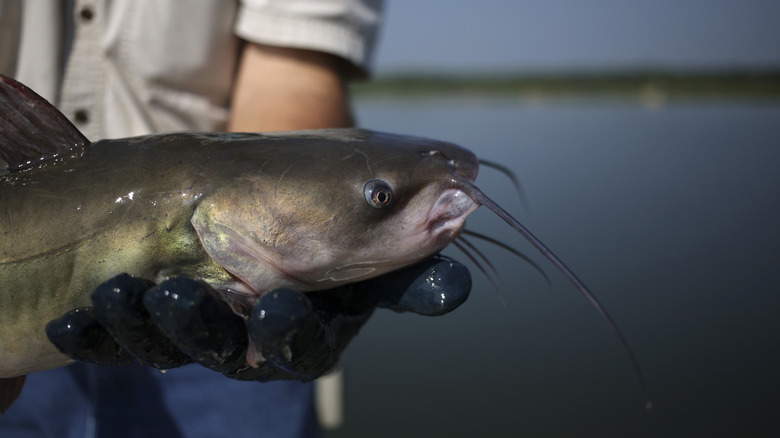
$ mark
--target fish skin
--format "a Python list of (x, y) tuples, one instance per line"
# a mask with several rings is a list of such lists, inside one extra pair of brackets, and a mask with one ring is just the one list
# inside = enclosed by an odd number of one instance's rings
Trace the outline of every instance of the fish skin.
[[(449, 156), (463, 156), (477, 164), (471, 153), (455, 146), (418, 138), (347, 129), (273, 134), (173, 134), (100, 141), (80, 147), (72, 154), (0, 177), (0, 313), (3, 322), (0, 326), (0, 377), (10, 377), (66, 364), (68, 360), (53, 348), (44, 334), (43, 325), (72, 308), (89, 305), (89, 293), (100, 283), (122, 272), (156, 281), (177, 274), (202, 279), (218, 288), (237, 287), (235, 275), (214, 261), (213, 255), (225, 233), (205, 231), (217, 242), (205, 245), (190, 221), (196, 215), (204, 222), (220, 223), (235, 218), (227, 227), (250, 223), (253, 229), (273, 229), (276, 234), (270, 247), (281, 252), (284, 246), (291, 247), (310, 224), (339, 224), (323, 228), (324, 240), (312, 234), (304, 236), (320, 248), (347, 240), (343, 248), (356, 253), (354, 259), (368, 261), (372, 247), (391, 242), (392, 218), (402, 218), (400, 211), (423, 208), (442, 188), (441, 177), (456, 171), (446, 163)], [(397, 180), (398, 208), (392, 212), (379, 211), (364, 204), (361, 182), (376, 176)], [(338, 281), (323, 281), (309, 275), (302, 282), (272, 273), (264, 276), (266, 290), (288, 285), (303, 290), (325, 289), (339, 285)], [(435, 248), (413, 250), (405, 265), (425, 257), (449, 243), (447, 239)], [(344, 190), (351, 190), (350, 201), (340, 204), (335, 201)], [(373, 272), (378, 275), (401, 266), (389, 263)], [(300, 257), (304, 250), (294, 248), (283, 257)], [(343, 214), (351, 208), (362, 208), (361, 214)], [(271, 215), (266, 223), (253, 214)], [(248, 198), (247, 184), (252, 184), (252, 198)], [(475, 174), (474, 168), (466, 166), (464, 173)], [(444, 155), (426, 152), (445, 149)], [(278, 202), (266, 201), (273, 196)]]

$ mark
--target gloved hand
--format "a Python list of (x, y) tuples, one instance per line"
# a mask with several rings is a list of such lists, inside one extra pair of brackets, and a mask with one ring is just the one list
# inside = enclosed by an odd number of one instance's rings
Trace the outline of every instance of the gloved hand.
[(159, 284), (122, 274), (100, 285), (92, 294), (93, 307), (76, 309), (49, 323), (46, 329), (49, 339), (64, 354), (75, 360), (108, 365), (127, 365), (134, 359), (143, 365), (167, 369), (195, 362), (235, 379), (264, 381), (282, 379), (312, 380), (329, 371), (337, 362), (341, 353), (377, 307), (432, 316), (444, 314), (456, 308), (467, 299), (471, 286), (471, 277), (464, 265), (443, 256), (435, 255), (411, 267), (373, 279), (324, 291), (302, 293), (287, 289), (270, 291), (259, 298), (247, 320), (236, 315), (218, 292), (204, 282), (184, 277), (173, 277)]

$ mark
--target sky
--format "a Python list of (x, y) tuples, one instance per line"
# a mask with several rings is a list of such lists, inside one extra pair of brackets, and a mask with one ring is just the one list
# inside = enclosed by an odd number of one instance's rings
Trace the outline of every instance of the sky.
[(375, 57), (374, 71), (379, 75), (401, 71), (452, 72), (539, 71), (657, 68), (687, 69), (780, 67), (780, 0), (491, 0), (386, 0), (384, 26)]

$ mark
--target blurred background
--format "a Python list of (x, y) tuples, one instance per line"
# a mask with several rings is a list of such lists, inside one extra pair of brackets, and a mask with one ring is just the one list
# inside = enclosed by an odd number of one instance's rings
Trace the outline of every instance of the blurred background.
[(454, 142), (513, 169), (521, 179), (531, 207), (523, 210), (508, 178), (491, 169), (482, 169), (477, 184), (536, 234), (590, 286), (625, 333), (645, 371), (654, 408), (646, 412), (642, 390), (623, 350), (602, 319), (573, 286), (526, 242), (484, 207), (471, 216), (466, 227), (500, 239), (534, 258), (550, 276), (551, 286), (522, 260), (491, 244), (478, 244), (500, 271), (500, 293), (454, 248), (445, 252), (470, 266), (475, 283), (469, 300), (453, 313), (437, 319), (379, 311), (344, 355), (346, 423), (325, 437), (507, 436), (689, 437), (780, 436), (780, 132), (780, 2), (773, 0), (661, 0), (634, 2), (617, 0), (389, 1), (373, 82), (355, 87), (359, 125), (377, 130), (420, 135)]

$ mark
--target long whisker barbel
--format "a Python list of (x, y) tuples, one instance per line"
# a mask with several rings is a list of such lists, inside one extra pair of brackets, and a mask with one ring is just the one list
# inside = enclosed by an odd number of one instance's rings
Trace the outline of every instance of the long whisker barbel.
[(464, 229), (461, 234), (466, 234), (493, 244), (498, 246), (505, 250), (506, 250), (522, 259), (538, 271), (545, 280), (549, 286), (551, 283), (549, 278), (545, 271), (534, 261), (523, 253), (508, 245), (489, 236), (470, 230)]
[(617, 337), (621, 345), (627, 354), (644, 393), (646, 409), (650, 409), (652, 404), (644, 375), (638, 360), (630, 347), (628, 342), (609, 313), (590, 290), (574, 273), (570, 268), (524, 226), (506, 211), (469, 181), (464, 179), (455, 180), (458, 187), (462, 190), (475, 202), (488, 208), (520, 234), (549, 260), (557, 269), (563, 273), (600, 314), (611, 330)]
[(452, 243), (472, 261), (475, 265), (485, 276), (491, 284), (493, 288), (497, 294), (503, 306), (506, 307), (506, 303), (495, 280), (488, 273), (482, 265), (473, 254), (470, 253), (468, 248), (466, 247), (457, 240), (454, 240)]
[(498, 280), (502, 280), (500, 274), (492, 262), (487, 258), (483, 252), (479, 250), (476, 246), (464, 237), (463, 234), (470, 234), (465, 232), (463, 229), (464, 233), (458, 236), (457, 240), (465, 245), (485, 262), (489, 267), (495, 275)]
[(526, 213), (530, 211), (530, 206), (526, 195), (518, 176), (510, 168), (499, 163), (481, 158), (477, 159), (481, 166), (489, 167), (495, 169), (509, 178), (513, 184), (518, 195), (523, 209)]

